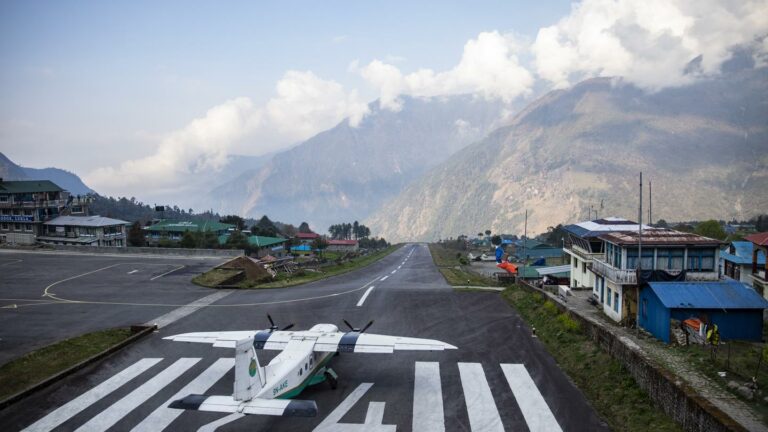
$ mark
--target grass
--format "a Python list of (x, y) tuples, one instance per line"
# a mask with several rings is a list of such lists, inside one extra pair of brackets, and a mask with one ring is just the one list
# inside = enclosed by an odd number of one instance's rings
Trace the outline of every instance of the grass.
[(214, 269), (194, 277), (191, 282), (204, 287), (213, 288), (218, 286), (230, 278), (237, 274), (241, 270), (229, 269)]
[(464, 255), (459, 251), (441, 245), (432, 243), (429, 247), (433, 260), (439, 271), (450, 285), (455, 286), (497, 286), (494, 281), (486, 277), (473, 272), (466, 271), (463, 267), (465, 265), (459, 260)]
[(536, 329), (536, 334), (559, 365), (573, 381), (584, 393), (594, 408), (613, 430), (622, 431), (681, 431), (680, 426), (653, 404), (650, 398), (636, 383), (630, 374), (623, 368), (619, 362), (606, 353), (582, 332), (579, 324), (568, 315), (560, 312), (554, 303), (517, 286), (506, 288), (502, 295), (518, 312), (527, 323)]
[[(744, 341), (724, 341), (724, 345), (720, 345), (715, 355), (712, 355), (711, 346), (692, 344), (685, 346), (674, 346), (670, 348), (671, 352), (678, 356), (705, 376), (717, 383), (752, 407), (755, 411), (761, 415), (763, 422), (768, 423), (768, 402), (764, 399), (768, 394), (768, 366), (763, 344)], [(752, 377), (757, 378), (758, 390), (755, 399), (749, 400), (734, 389), (727, 387), (728, 381), (734, 381), (742, 386), (752, 381)], [(718, 372), (726, 372), (726, 377), (720, 377)], [(765, 337), (768, 329), (764, 328), (763, 332)], [(758, 371), (758, 363), (760, 363), (760, 367)]]
[(131, 334), (130, 329), (126, 328), (116, 328), (89, 333), (59, 342), (34, 351), (24, 356), (0, 366), (0, 400), (3, 400), (68, 368), (128, 338)]
[(252, 284), (245, 281), (239, 285), (242, 288), (252, 288), (259, 289), (288, 287), (302, 284), (334, 276), (352, 271), (366, 266), (388, 255), (398, 249), (401, 245), (394, 245), (386, 248), (360, 257), (354, 258), (346, 262), (340, 264), (322, 268), (322, 272), (312, 272), (304, 270), (300, 270), (290, 275), (281, 272), (275, 279), (265, 283)]

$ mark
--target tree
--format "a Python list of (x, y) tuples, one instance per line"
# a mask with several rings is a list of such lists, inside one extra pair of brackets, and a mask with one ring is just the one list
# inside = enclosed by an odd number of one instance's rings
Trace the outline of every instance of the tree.
[(132, 225), (128, 233), (128, 241), (131, 246), (145, 246), (145, 239), (140, 222), (136, 220)]
[(236, 229), (241, 231), (245, 229), (245, 222), (243, 218), (239, 216), (235, 215), (226, 215), (220, 219), (220, 222), (223, 223), (235, 225)]
[(551, 226), (547, 228), (547, 232), (540, 237), (542, 241), (552, 246), (558, 247), (562, 246), (563, 240), (567, 238), (568, 234), (565, 230), (562, 224), (558, 224), (557, 226), (553, 227)]
[(491, 242), (492, 244), (497, 246), (502, 244), (502, 239), (499, 235), (495, 235), (491, 238)]
[(231, 233), (228, 238), (226, 242), (227, 248), (232, 249), (242, 249), (246, 250), (250, 249), (247, 237), (240, 231), (235, 230)]
[(721, 225), (718, 221), (714, 220), (709, 220), (700, 223), (697, 225), (694, 231), (696, 234), (707, 237), (720, 240), (724, 240), (727, 236)]
[(662, 228), (668, 228), (669, 226), (669, 225), (664, 219), (660, 219), (656, 222), (655, 227)]
[(185, 248), (191, 249), (196, 247), (197, 241), (196, 242), (196, 237), (190, 230), (184, 232), (183, 236), (180, 243), (180, 247)]
[(313, 250), (317, 250), (321, 253), (319, 254), (322, 255), (322, 251), (327, 248), (328, 244), (328, 243), (325, 238), (321, 237), (320, 237), (313, 239), (312, 246)]
[(309, 226), (307, 222), (301, 222), (301, 224), (299, 226), (298, 231), (301, 233), (312, 233), (312, 231)]
[(490, 231), (492, 230), (486, 230), (485, 233), (486, 236), (490, 236), (492, 232)]
[(279, 231), (272, 221), (265, 215), (251, 228), (251, 232), (255, 235), (262, 236), (275, 237)]

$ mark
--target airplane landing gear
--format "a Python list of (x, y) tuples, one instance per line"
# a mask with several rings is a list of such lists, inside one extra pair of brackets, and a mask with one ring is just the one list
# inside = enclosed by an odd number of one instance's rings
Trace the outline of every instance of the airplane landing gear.
[(324, 374), (326, 379), (330, 384), (331, 388), (335, 390), (337, 387), (338, 379), (338, 375), (332, 369), (328, 368), (327, 368)]

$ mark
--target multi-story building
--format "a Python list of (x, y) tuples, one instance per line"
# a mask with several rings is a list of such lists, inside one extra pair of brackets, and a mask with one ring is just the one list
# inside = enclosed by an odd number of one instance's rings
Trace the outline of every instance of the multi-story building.
[[(596, 298), (600, 294), (595, 282), (595, 274), (591, 271), (593, 258), (605, 256), (604, 243), (598, 236), (613, 232), (637, 231), (639, 227), (638, 223), (626, 219), (615, 217), (609, 217), (601, 219), (582, 222), (565, 226), (564, 230), (568, 233), (563, 249), (570, 259), (571, 270), (570, 275), (570, 288), (591, 288)], [(653, 228), (644, 225), (643, 230), (649, 230)]]
[(121, 247), (126, 247), (126, 226), (130, 222), (99, 216), (61, 216), (43, 223), (43, 234), (37, 237), (38, 242), (50, 244)]
[(762, 232), (747, 236), (745, 239), (753, 244), (753, 248), (751, 264), (751, 276), (753, 288), (764, 297), (768, 297), (768, 273), (766, 270), (766, 258), (768, 255), (768, 232)]
[[(734, 241), (727, 248), (722, 250), (720, 255), (723, 274), (727, 277), (741, 282), (751, 286), (753, 285), (752, 272), (753, 256), (754, 250), (753, 243), (748, 241)], [(758, 266), (764, 266), (766, 261), (765, 254), (758, 254), (757, 261)]]
[(5, 181), (0, 178), (0, 243), (23, 244), (34, 244), (38, 236), (44, 232), (43, 223), (60, 215), (72, 202), (68, 193), (52, 182), (47, 180), (19, 181)]
[(723, 242), (694, 234), (665, 229), (653, 229), (640, 235), (636, 231), (616, 232), (601, 235), (597, 237), (602, 243), (603, 254), (593, 254), (591, 270), (595, 276), (595, 285), (600, 302), (606, 315), (619, 323), (628, 318), (635, 320), (637, 316), (637, 300), (639, 296), (639, 288), (637, 276), (638, 263), (643, 271), (662, 271), (669, 277), (677, 276), (686, 281), (718, 281), (720, 277), (718, 266), (720, 249), (724, 244)]
[(186, 231), (197, 232), (209, 232), (214, 236), (214, 241), (220, 236), (231, 233), (229, 232), (235, 229), (235, 225), (222, 223), (217, 221), (183, 221), (161, 220), (153, 224), (143, 228), (146, 242), (151, 245), (157, 245), (162, 240), (173, 242), (180, 242), (183, 236)]

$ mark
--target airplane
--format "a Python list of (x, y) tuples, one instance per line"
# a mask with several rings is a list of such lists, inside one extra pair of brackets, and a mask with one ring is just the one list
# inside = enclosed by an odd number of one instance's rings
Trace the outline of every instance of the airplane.
[[(362, 329), (354, 327), (343, 319), (351, 331), (341, 332), (334, 324), (317, 324), (305, 331), (287, 331), (295, 325), (291, 324), (279, 330), (269, 314), (270, 328), (262, 330), (184, 333), (163, 338), (183, 342), (210, 343), (213, 347), (236, 348), (234, 392), (231, 396), (210, 396), (193, 394), (170, 403), (171, 408), (219, 412), (294, 417), (313, 417), (317, 415), (316, 401), (291, 399), (300, 394), (306, 387), (328, 381), (332, 388), (336, 388), (338, 376), (328, 365), (333, 356), (342, 353), (392, 353), (396, 350), (418, 350), (439, 351), (458, 348), (437, 340), (391, 336), (363, 333), (373, 324), (372, 320)], [(258, 359), (257, 350), (282, 350), (263, 368)]]

